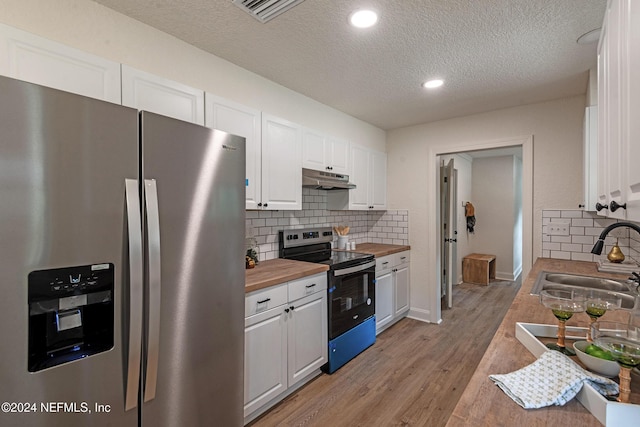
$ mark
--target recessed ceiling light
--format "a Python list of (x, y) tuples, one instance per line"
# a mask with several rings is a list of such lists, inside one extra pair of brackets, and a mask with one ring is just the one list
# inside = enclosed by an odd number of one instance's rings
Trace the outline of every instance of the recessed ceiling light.
[(354, 27), (361, 28), (367, 28), (372, 26), (376, 24), (378, 19), (377, 13), (371, 10), (358, 10), (350, 15), (349, 21)]
[(577, 43), (580, 44), (589, 44), (593, 43), (598, 42), (600, 36), (601, 28), (597, 28), (597, 29), (592, 30), (582, 35), (577, 39)]
[(435, 80), (430, 80), (424, 83), (423, 82), (423, 87), (428, 89), (435, 88), (442, 86), (444, 82), (442, 81), (444, 80), (437, 79), (433, 79)]

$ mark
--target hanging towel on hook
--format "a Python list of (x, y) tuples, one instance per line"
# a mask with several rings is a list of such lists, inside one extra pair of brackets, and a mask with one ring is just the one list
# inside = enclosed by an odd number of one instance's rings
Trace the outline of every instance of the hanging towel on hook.
[(467, 229), (469, 233), (474, 233), (474, 229), (476, 221), (475, 214), (475, 209), (472, 203), (468, 201), (465, 205), (465, 213), (467, 225)]

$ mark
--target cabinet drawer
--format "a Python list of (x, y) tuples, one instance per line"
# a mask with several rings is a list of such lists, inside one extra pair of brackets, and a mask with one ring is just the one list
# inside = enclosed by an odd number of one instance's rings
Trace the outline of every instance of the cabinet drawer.
[(376, 276), (380, 273), (391, 269), (395, 264), (394, 256), (392, 255), (386, 255), (388, 256), (381, 257), (376, 259)]
[(409, 264), (410, 260), (410, 251), (405, 251), (398, 253), (394, 254), (394, 264), (395, 266), (399, 266), (405, 264)]
[(288, 300), (293, 301), (320, 291), (323, 291), (327, 289), (327, 273), (325, 272), (295, 280), (288, 283)]
[(279, 285), (274, 286), (253, 292), (249, 294), (245, 297), (245, 317), (253, 315), (287, 303), (287, 282)]

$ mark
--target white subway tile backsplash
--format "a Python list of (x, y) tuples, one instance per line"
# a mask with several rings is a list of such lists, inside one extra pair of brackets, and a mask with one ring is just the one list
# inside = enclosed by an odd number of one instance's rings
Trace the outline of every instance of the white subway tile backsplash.
[(557, 218), (561, 217), (561, 211), (557, 210), (544, 210), (543, 213), (543, 218)]
[[(590, 253), (594, 243), (605, 227), (617, 222), (618, 220), (600, 217), (594, 213), (576, 210), (542, 210), (542, 257), (546, 257), (584, 261), (595, 261), (605, 258), (612, 247), (617, 242), (623, 253), (630, 259), (636, 262), (640, 261), (640, 236), (626, 228), (619, 228), (612, 231), (606, 238), (602, 256), (594, 255)], [(569, 236), (552, 236), (547, 234), (547, 225), (552, 218), (571, 218), (571, 225), (569, 231)]]
[(327, 201), (327, 191), (307, 189), (303, 189), (303, 209), (299, 211), (246, 211), (247, 236), (255, 236), (259, 250), (259, 260), (266, 260), (278, 257), (278, 232), (283, 229), (300, 228), (306, 228), (312, 226), (348, 225), (351, 229), (349, 233), (351, 240), (360, 243), (368, 242), (406, 245), (410, 242), (408, 237), (409, 217), (408, 210), (372, 211), (331, 211), (326, 209)]
[(551, 251), (550, 257), (552, 258), (570, 260), (571, 258), (571, 254), (570, 252), (556, 251)]
[(589, 218), (583, 218), (581, 219), (575, 218), (571, 220), (571, 225), (575, 227), (593, 227), (593, 219)]
[(571, 226), (570, 229), (569, 234), (573, 236), (574, 235), (584, 235), (585, 233), (585, 227), (575, 227)]
[(562, 210), (560, 216), (563, 218), (583, 218), (583, 211), (581, 210)]
[(576, 235), (572, 235), (571, 238), (572, 239), (572, 243), (587, 244), (592, 245), (594, 244), (594, 240), (593, 236)]

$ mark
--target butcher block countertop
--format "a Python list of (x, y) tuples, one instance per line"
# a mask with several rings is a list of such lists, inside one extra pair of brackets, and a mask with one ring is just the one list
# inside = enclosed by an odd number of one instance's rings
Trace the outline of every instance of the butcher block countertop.
[(323, 264), (313, 263), (283, 259), (278, 258), (259, 262), (254, 269), (245, 269), (245, 293), (251, 292), (278, 284), (308, 276), (328, 271), (329, 267)]
[(377, 258), (396, 253), (405, 251), (410, 250), (410, 246), (406, 245), (378, 244), (380, 243), (360, 243), (356, 245), (356, 249), (350, 252), (356, 252), (369, 254), (373, 254)]
[[(540, 271), (548, 271), (626, 279), (627, 275), (599, 273), (594, 262), (586, 262), (539, 258), (526, 278), (486, 351), (482, 359), (447, 423), (447, 427), (468, 426), (601, 426), (597, 419), (575, 399), (562, 406), (553, 406), (545, 408), (525, 410), (508, 397), (505, 393), (487, 377), (491, 374), (499, 374), (510, 373), (534, 362), (535, 358), (515, 337), (515, 322), (537, 323), (557, 325), (557, 320), (549, 309), (543, 307), (539, 302), (539, 296), (529, 294)], [(583, 313), (578, 313), (566, 322), (568, 326), (588, 326), (588, 317)], [(605, 316), (608, 320), (626, 319), (628, 314), (623, 310), (607, 312)], [(632, 378), (632, 391), (636, 393), (637, 387), (634, 383), (638, 377)], [(490, 300), (486, 308), (491, 309)]]

